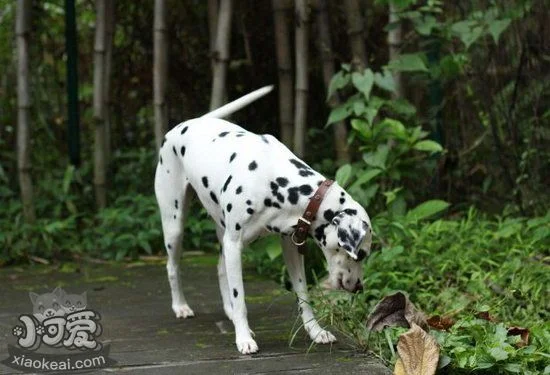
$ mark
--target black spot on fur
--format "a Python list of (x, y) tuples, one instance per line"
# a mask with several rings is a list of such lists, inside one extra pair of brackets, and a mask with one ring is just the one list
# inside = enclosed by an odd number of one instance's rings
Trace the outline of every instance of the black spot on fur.
[(297, 204), (299, 197), (299, 193), (298, 195), (299, 188), (297, 187), (293, 187), (288, 189), (288, 199), (291, 204)]
[(182, 158), (185, 154), (186, 149), (185, 146), (182, 146), (180, 150), (180, 151)]
[(230, 157), (229, 162), (231, 163), (235, 158), (237, 154), (234, 152)]
[(161, 147), (164, 146), (164, 145), (166, 141), (166, 137), (164, 137), (162, 142)]
[(269, 142), (265, 135), (261, 135), (261, 137), (262, 141), (266, 143), (267, 144), (269, 144)]
[(234, 287), (233, 292), (233, 296), (236, 298), (238, 296), (238, 292)]
[(300, 277), (299, 279), (299, 283), (302, 283), (302, 279)]
[(228, 134), (230, 133), (228, 132), (221, 132), (219, 135), (219, 137), (224, 137)]
[(335, 212), (330, 209), (326, 209), (328, 210), (324, 211), (323, 215), (325, 219), (325, 220), (329, 221), (333, 221), (332, 220), (336, 214)]
[(254, 211), (253, 209), (249, 207), (248, 209), (247, 207), (247, 213), (251, 215), (255, 212)]
[(172, 246), (169, 244), (168, 244), (165, 246), (169, 249), (172, 249)]
[(178, 201), (176, 198), (175, 203), (175, 208), (178, 209)]
[(268, 198), (267, 197), (264, 201), (265, 206), (270, 207), (272, 206), (272, 201)]
[(210, 194), (210, 196), (213, 202), (217, 204), (219, 203), (217, 198), (213, 191), (211, 191)]
[(342, 191), (340, 195), (343, 197), (345, 196), (345, 193)]
[(159, 156), (159, 161), (162, 166), (163, 162), (162, 156)]
[(273, 232), (280, 233), (280, 229), (278, 227), (274, 226), (273, 225), (272, 230)]
[(202, 183), (205, 188), (208, 188), (209, 184), (208, 182), (208, 178), (205, 176), (203, 177), (202, 178)]
[(229, 212), (232, 210), (232, 204), (230, 203), (228, 203), (226, 207), (228, 213)]
[(276, 196), (277, 200), (281, 203), (284, 203), (284, 197), (281, 193), (277, 193)]
[(178, 217), (176, 215), (173, 216), (174, 220)]
[(252, 204), (251, 200), (247, 200), (246, 203), (247, 205), (251, 205)]
[(312, 193), (313, 191), (312, 187), (310, 185), (304, 184), (299, 187), (300, 193), (303, 195), (308, 195)]
[(361, 249), (357, 254), (357, 261), (361, 261), (366, 257), (366, 253), (365, 251)]
[(357, 210), (353, 209), (345, 209), (344, 212), (349, 215), (353, 216), (357, 214)]
[(281, 207), (279, 203), (275, 202), (273, 202), (273, 207), (280, 209), (281, 209)]
[(256, 161), (254, 161), (250, 163), (248, 167), (249, 170), (252, 171), (256, 169), (258, 165), (257, 165)]
[(221, 220), (220, 222), (222, 227), (225, 228), (226, 226), (224, 220)]
[(182, 135), (188, 130), (188, 126), (186, 126), (181, 130), (180, 134)]
[(176, 156), (177, 156), (177, 153), (176, 148), (177, 147), (173, 146), (173, 151)]
[(314, 234), (315, 238), (319, 241), (320, 241), (324, 240), (326, 236), (325, 237), (324, 229), (330, 224), (322, 224), (315, 229)]
[(229, 184), (232, 178), (232, 175), (230, 175), (225, 182), (223, 188), (222, 187), (222, 192), (225, 192), (226, 191)]
[(239, 194), (243, 191), (242, 186), (240, 186), (236, 189), (236, 193), (237, 195)]
[(266, 229), (269, 231), (272, 231), (272, 227), (270, 225), (266, 225)]
[(236, 223), (235, 229), (238, 231), (242, 228), (241, 227), (239, 223)]
[(241, 137), (245, 135), (245, 133), (239, 133), (235, 136), (237, 137)]
[(339, 204), (344, 204), (345, 202), (345, 198), (340, 198), (339, 202), (341, 203)]
[(287, 186), (289, 181), (288, 180), (288, 179), (283, 177), (279, 177), (275, 179), (277, 180), (276, 181), (279, 186), (283, 187), (283, 188)]
[(299, 175), (305, 177), (309, 176), (314, 175), (314, 174), (309, 166), (308, 166), (302, 162), (296, 159), (289, 159), (289, 160), (299, 171)]

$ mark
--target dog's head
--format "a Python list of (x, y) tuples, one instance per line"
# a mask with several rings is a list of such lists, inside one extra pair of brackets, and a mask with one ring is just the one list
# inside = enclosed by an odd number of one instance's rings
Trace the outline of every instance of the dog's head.
[(329, 275), (325, 285), (330, 289), (343, 289), (352, 292), (362, 291), (363, 261), (370, 253), (372, 238), (372, 234), (370, 220), (367, 214), (354, 209), (347, 209), (336, 214), (329, 223), (322, 228), (324, 234), (319, 242), (328, 264)]

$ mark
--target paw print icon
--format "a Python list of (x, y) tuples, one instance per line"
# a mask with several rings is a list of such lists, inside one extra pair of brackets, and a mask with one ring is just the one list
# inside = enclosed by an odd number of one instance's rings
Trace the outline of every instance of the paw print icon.
[(12, 334), (17, 337), (20, 337), (24, 335), (25, 331), (24, 327), (20, 326), (14, 326), (12, 330)]

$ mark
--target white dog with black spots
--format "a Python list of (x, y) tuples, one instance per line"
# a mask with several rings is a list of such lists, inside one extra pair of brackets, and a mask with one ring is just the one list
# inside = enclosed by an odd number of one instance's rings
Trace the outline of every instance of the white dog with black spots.
[[(222, 246), (218, 266), (219, 283), (225, 314), (234, 323), (237, 349), (244, 355), (258, 352), (258, 346), (252, 337), (248, 322), (243, 283), (241, 252), (245, 246), (259, 237), (272, 233), (280, 235), (284, 258), (293, 288), (297, 296), (304, 327), (315, 343), (330, 343), (336, 340), (332, 334), (320, 326), (309, 303), (303, 257), (292, 240), (291, 236), (310, 199), (325, 178), (301, 160), (273, 136), (255, 134), (221, 118), (271, 91), (267, 89), (259, 90), (204, 116), (181, 123), (167, 133), (160, 151), (155, 180), (155, 191), (160, 210), (165, 244), (168, 255), (167, 270), (172, 296), (172, 308), (177, 318), (187, 318), (195, 315), (183, 295), (180, 273), (180, 262), (183, 228), (193, 190), (217, 226), (217, 236)], [(355, 292), (362, 289), (362, 261), (370, 252), (372, 235), (370, 219), (365, 210), (335, 182), (325, 195), (315, 219), (311, 224), (310, 234), (322, 250), (328, 265), (328, 284), (330, 288)]]

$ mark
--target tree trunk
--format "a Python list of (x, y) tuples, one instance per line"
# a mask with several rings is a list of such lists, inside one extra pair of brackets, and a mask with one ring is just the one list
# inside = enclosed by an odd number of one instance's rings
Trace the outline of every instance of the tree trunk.
[(275, 35), (279, 85), (278, 89), (279, 97), (279, 117), (282, 142), (287, 146), (291, 146), (293, 142), (293, 106), (294, 102), (293, 97), (292, 58), (291, 56), (290, 39), (288, 24), (288, 17), (292, 8), (291, 3), (284, 0), (273, 0)]
[(307, 0), (295, 0), (296, 26), (295, 44), (296, 54), (296, 59), (295, 106), (294, 151), (299, 157), (303, 157), (305, 153), (305, 142), (307, 111), (308, 87), (308, 38), (309, 16), (309, 10), (307, 7)]
[(112, 109), (111, 86), (112, 58), (114, 30), (114, 1), (106, 1), (105, 28), (106, 35), (105, 52), (105, 70), (104, 91), (103, 95), (104, 103), (105, 135), (106, 166), (110, 166), (112, 145), (111, 146), (112, 118)]
[(168, 120), (167, 115), (166, 90), (167, 78), (167, 46), (166, 23), (166, 0), (155, 0), (154, 21), (154, 64), (153, 68), (154, 88), (154, 102), (155, 124), (155, 138), (157, 150), (161, 147), (163, 139), (167, 129), (167, 124)]
[(208, 16), (209, 38), (209, 46), (210, 56), (211, 62), (212, 74), (214, 73), (215, 59), (216, 38), (217, 30), (218, 18), (219, 4), (219, 0), (208, 0)]
[(226, 80), (229, 54), (231, 31), (232, 7), (232, 0), (221, 0), (219, 10), (216, 38), (216, 47), (213, 56), (215, 61), (214, 66), (212, 86), (212, 92), (210, 106), (210, 110), (220, 107), (224, 102), (226, 87)]
[(18, 108), (17, 139), (17, 150), (18, 172), (24, 218), (27, 223), (31, 224), (35, 222), (36, 218), (33, 200), (33, 187), (31, 175), (30, 144), (30, 126), (29, 121), (30, 117), (29, 72), (29, 42), (31, 7), (31, 0), (17, 0), (16, 29), (17, 48), (18, 64), (18, 78), (17, 82)]
[[(387, 40), (389, 49), (389, 59), (390, 61), (394, 60), (398, 58), (400, 54), (400, 50), (402, 39), (402, 27), (401, 23), (397, 14), (398, 8), (391, 0), (389, 3), (389, 24), (393, 26), (388, 32)], [(404, 98), (402, 77), (400, 72), (396, 71), (392, 73), (396, 89), (394, 95), (393, 93), (394, 98)]]
[(361, 72), (367, 67), (367, 57), (365, 45), (364, 33), (365, 33), (363, 16), (360, 7), (359, 0), (344, 0), (347, 24), (347, 31), (350, 41), (352, 56), (352, 64), (355, 69)]
[(94, 146), (94, 178), (95, 198), (98, 209), (102, 209), (106, 207), (106, 187), (105, 130), (104, 122), (105, 108), (104, 96), (105, 90), (104, 86), (105, 80), (105, 53), (106, 31), (105, 27), (106, 13), (106, 0), (96, 0), (96, 15), (95, 32), (94, 55), (94, 87), (93, 108), (95, 141)]
[[(317, 23), (319, 35), (318, 34), (319, 43), (318, 43), (322, 60), (323, 70), (323, 77), (327, 93), (331, 80), (335, 73), (334, 68), (334, 60), (330, 32), (328, 12), (328, 5), (326, 0), (318, 0), (318, 8)], [(350, 159), (347, 141), (348, 134), (346, 126), (343, 120), (333, 124), (334, 137), (337, 160), (339, 164), (349, 163)], [(328, 103), (330, 108), (334, 108), (341, 104), (338, 94), (334, 93), (329, 99)]]

